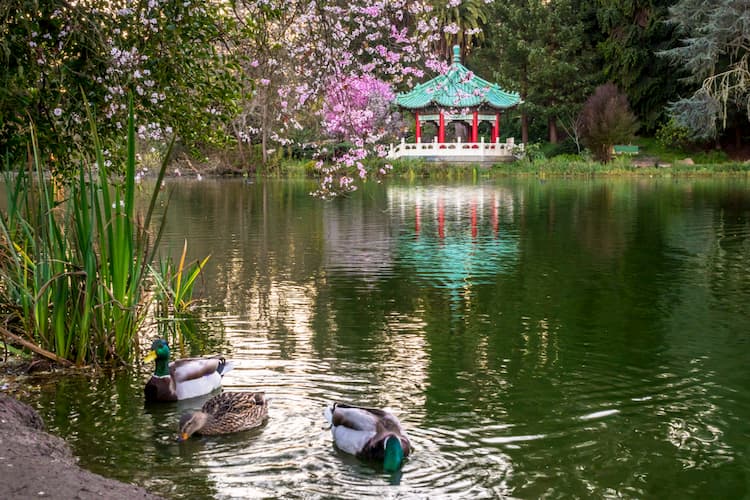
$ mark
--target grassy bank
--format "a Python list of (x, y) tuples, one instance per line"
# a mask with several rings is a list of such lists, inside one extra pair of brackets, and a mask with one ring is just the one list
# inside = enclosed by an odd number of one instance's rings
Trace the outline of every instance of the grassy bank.
[[(485, 166), (474, 164), (447, 164), (414, 160), (399, 160), (390, 162), (393, 168), (388, 177), (411, 179), (419, 178), (446, 179), (487, 178), (509, 176), (550, 176), (583, 177), (608, 175), (613, 176), (638, 176), (657, 177), (686, 176), (737, 175), (748, 175), (750, 171), (750, 162), (725, 161), (718, 163), (683, 163), (681, 159), (670, 163), (659, 158), (643, 155), (632, 157), (619, 157), (606, 164), (584, 160), (577, 156), (564, 155), (551, 158), (543, 158), (532, 161), (522, 160)], [(313, 177), (317, 174), (313, 162), (300, 160), (284, 160), (281, 165), (272, 170), (271, 176), (288, 177)], [(370, 168), (378, 168), (384, 165), (384, 160), (371, 161)]]
[[(364, 163), (372, 173), (389, 164), (393, 168), (387, 176), (393, 178), (426, 178), (441, 179), (519, 175), (548, 176), (632, 175), (655, 176), (691, 176), (747, 174), (750, 169), (750, 151), (740, 161), (730, 156), (726, 151), (707, 146), (702, 148), (665, 144), (653, 137), (639, 137), (632, 141), (638, 152), (633, 155), (617, 155), (606, 165), (593, 160), (587, 151), (575, 155), (577, 149), (571, 139), (558, 144), (544, 143), (531, 143), (526, 146), (526, 157), (519, 160), (492, 165), (464, 164), (446, 164), (414, 159), (389, 160), (368, 157)], [(230, 150), (216, 151), (207, 154), (210, 160), (192, 165), (185, 172), (195, 171), (208, 175), (246, 175), (270, 178), (314, 178), (320, 176), (316, 166), (317, 160), (310, 158), (290, 158), (286, 149), (279, 149), (264, 166), (261, 162), (259, 150), (249, 156), (241, 156)]]

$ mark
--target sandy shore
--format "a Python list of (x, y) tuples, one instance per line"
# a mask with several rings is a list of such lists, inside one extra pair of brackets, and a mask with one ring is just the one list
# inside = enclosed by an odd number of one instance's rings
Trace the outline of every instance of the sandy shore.
[(0, 498), (13, 499), (47, 498), (62, 499), (156, 499), (160, 497), (151, 494), (141, 487), (106, 478), (80, 468), (68, 445), (60, 438), (44, 431), (44, 424), (40, 416), (34, 409), (10, 396), (0, 393)]

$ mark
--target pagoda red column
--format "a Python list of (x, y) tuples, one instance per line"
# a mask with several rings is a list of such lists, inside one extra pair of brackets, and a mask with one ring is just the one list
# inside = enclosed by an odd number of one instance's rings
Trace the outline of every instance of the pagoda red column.
[(494, 143), (498, 139), (500, 134), (499, 135), (500, 130), (499, 129), (499, 113), (495, 113), (495, 120), (492, 127), (491, 140)]
[(471, 205), (471, 234), (473, 239), (477, 239), (476, 238), (478, 234), (477, 219), (477, 205), (475, 200), (472, 200)]
[(439, 118), (438, 141), (440, 143), (444, 143), (445, 141), (445, 121), (444, 114), (442, 110), (440, 110)]
[(478, 112), (476, 109), (473, 113), (472, 131), (471, 142), (476, 143), (478, 142)]
[(421, 129), (419, 117), (419, 113), (417, 110), (415, 113), (415, 139), (416, 143), (420, 143), (421, 141)]

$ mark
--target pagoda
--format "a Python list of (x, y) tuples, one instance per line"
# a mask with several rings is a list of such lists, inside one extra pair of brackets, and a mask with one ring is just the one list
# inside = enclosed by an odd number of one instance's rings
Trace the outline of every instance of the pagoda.
[[(521, 103), (518, 93), (507, 92), (498, 86), (479, 77), (462, 65), (459, 46), (454, 46), (452, 63), (447, 72), (417, 86), (408, 92), (396, 95), (396, 103), (400, 108), (414, 113), (416, 143), (410, 144), (403, 139), (400, 144), (390, 147), (389, 158), (419, 157), (431, 160), (451, 162), (489, 162), (513, 159), (514, 150), (524, 145), (515, 145), (513, 138), (500, 142), (500, 120), (503, 112)], [(435, 125), (436, 131), (431, 142), (423, 142), (423, 126)], [(481, 123), (490, 123), (490, 141), (486, 142), (478, 136)], [(448, 125), (453, 125), (456, 132), (452, 141), (446, 142)]]

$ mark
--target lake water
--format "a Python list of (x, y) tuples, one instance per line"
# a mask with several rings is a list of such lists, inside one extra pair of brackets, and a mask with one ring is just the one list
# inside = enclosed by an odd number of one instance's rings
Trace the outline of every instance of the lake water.
[[(173, 191), (162, 248), (178, 256), (186, 237), (191, 258), (211, 256), (201, 287), (200, 323), (182, 354), (224, 353), (236, 366), (224, 379), (225, 390), (264, 390), (271, 399), (268, 423), (256, 431), (176, 443), (178, 414), (201, 401), (144, 407), (141, 391), (152, 365), (133, 373), (65, 378), (29, 391), (28, 399), (42, 414), (51, 430), (69, 441), (86, 469), (141, 485), (169, 498), (737, 498), (750, 496), (750, 195), (749, 179), (630, 179), (607, 180), (515, 179), (448, 184), (371, 184), (347, 198), (324, 203), (307, 195), (315, 187), (303, 181), (248, 183), (241, 180), (169, 180)], [(322, 411), (332, 400), (389, 408), (403, 421), (415, 448), (400, 474), (392, 475), (335, 450)], [(144, 347), (158, 334), (152, 325), (143, 332)]]

